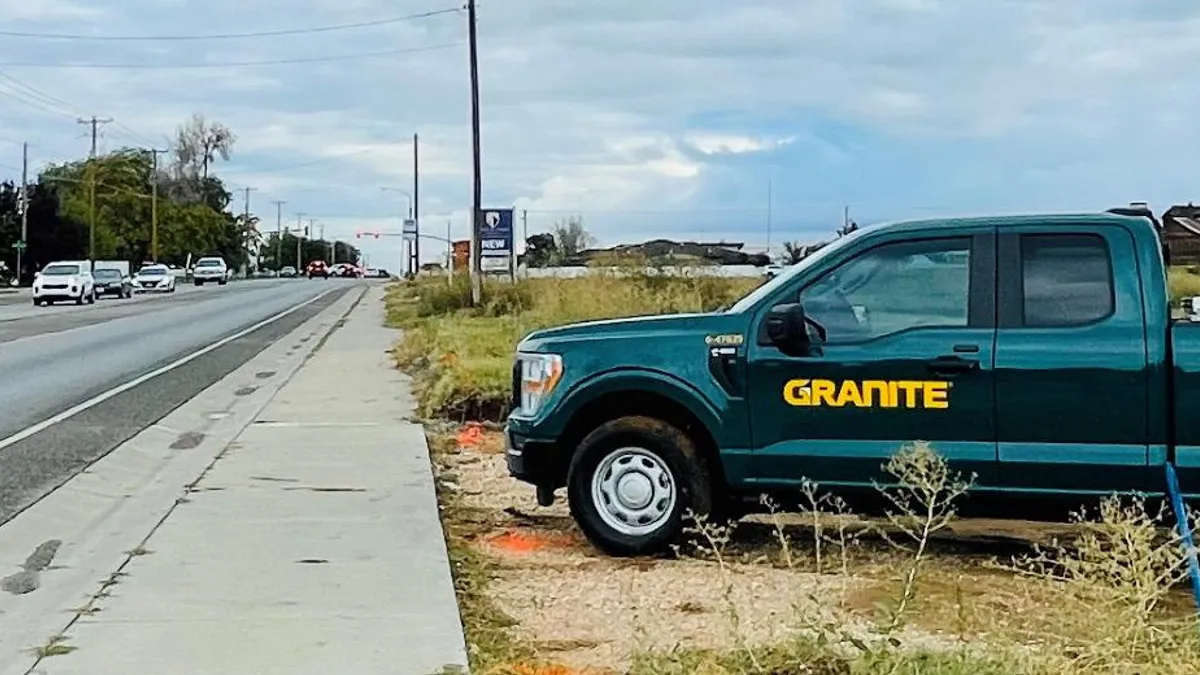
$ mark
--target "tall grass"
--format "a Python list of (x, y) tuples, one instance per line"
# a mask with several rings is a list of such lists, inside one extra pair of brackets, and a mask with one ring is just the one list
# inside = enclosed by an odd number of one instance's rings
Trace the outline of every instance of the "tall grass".
[(460, 275), (450, 284), (443, 278), (396, 284), (388, 297), (389, 322), (405, 330), (404, 340), (396, 350), (397, 364), (411, 374), (422, 417), (447, 417), (457, 420), (501, 420), (506, 413), (511, 389), (511, 361), (517, 342), (534, 330), (582, 321), (668, 313), (711, 311), (730, 304), (760, 283), (759, 279), (656, 273), (635, 261), (579, 279), (523, 279), (513, 283), (496, 280), (485, 285), (481, 306), (472, 308), (469, 281)]

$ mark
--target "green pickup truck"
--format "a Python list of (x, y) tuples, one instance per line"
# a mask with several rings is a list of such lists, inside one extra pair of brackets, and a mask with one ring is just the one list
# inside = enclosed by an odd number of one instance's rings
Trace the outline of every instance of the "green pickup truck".
[(506, 425), (509, 474), (536, 487), (540, 504), (550, 505), (556, 488), (566, 487), (570, 511), (594, 545), (616, 556), (659, 552), (678, 539), (687, 511), (717, 515), (763, 493), (795, 493), (805, 478), (838, 492), (873, 489), (887, 458), (906, 442), (926, 440), (956, 469), (977, 475), (968, 498), (1050, 497), (1078, 502), (1115, 492), (1165, 493), (1164, 463), (1174, 463), (1185, 498), (1200, 495), (1200, 324), (1171, 319), (1166, 260), (1156, 221), (1116, 210), (1103, 213), (970, 218), (900, 222), (864, 228), (834, 241), (721, 311), (591, 322), (537, 331), (519, 343), (513, 370), (513, 408)]

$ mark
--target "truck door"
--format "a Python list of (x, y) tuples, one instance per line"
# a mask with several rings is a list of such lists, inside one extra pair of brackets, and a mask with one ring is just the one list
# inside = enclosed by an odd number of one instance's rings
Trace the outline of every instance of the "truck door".
[(769, 307), (760, 308), (755, 318), (760, 333), (748, 349), (748, 379), (756, 479), (765, 486), (787, 487), (807, 478), (826, 486), (871, 486), (873, 480), (887, 481), (880, 466), (904, 443), (925, 439), (959, 471), (977, 474), (977, 486), (994, 483), (996, 452), (994, 428), (992, 363), (995, 334), (995, 228), (984, 224), (936, 230), (917, 239), (903, 232), (868, 243), (812, 280), (798, 280), (797, 296), (808, 316), (826, 328), (826, 339), (802, 356), (788, 356), (766, 339), (761, 327)]
[[(1132, 234), (1118, 226), (1030, 226), (1017, 227), (999, 236), (998, 327), (996, 349), (997, 436), (1001, 487), (1032, 491), (1096, 493), (1135, 490), (1161, 490), (1161, 472), (1148, 477), (1148, 382), (1146, 322)], [(1115, 260), (1129, 269), (1117, 275)]]

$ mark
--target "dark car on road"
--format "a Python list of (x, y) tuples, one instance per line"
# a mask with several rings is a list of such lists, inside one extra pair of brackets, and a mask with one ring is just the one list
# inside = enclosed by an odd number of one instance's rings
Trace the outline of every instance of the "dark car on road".
[(133, 294), (132, 280), (120, 270), (113, 268), (97, 268), (93, 273), (95, 293), (98, 298), (110, 296), (115, 296), (119, 298), (130, 298)]

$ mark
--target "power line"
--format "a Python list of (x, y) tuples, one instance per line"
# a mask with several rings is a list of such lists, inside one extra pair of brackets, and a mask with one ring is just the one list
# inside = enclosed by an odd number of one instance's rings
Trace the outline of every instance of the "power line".
[[(60, 98), (56, 97), (13, 77), (0, 72), (0, 87), (12, 95), (15, 100), (31, 107), (67, 117), (77, 117), (84, 116), (80, 108)], [(112, 124), (125, 135), (141, 144), (156, 145), (145, 136), (118, 121)]]
[(270, 60), (217, 62), (173, 64), (139, 63), (57, 63), (35, 62), (0, 62), (1, 68), (66, 68), (89, 69), (135, 69), (158, 70), (223, 68), (323, 63), (407, 54), (447, 49), (462, 46), (463, 40), (450, 43), (445, 43), (413, 48), (407, 48), (314, 57)]
[(105, 41), (196, 41), (253, 38), (333, 32), (380, 26), (460, 12), (462, 8), (454, 7), (375, 20), (302, 28), (233, 33), (225, 33), (190, 35), (132, 36), (102, 36), (81, 34), (41, 33), (10, 31), (0, 31), (0, 36), (18, 38), (72, 40)]

